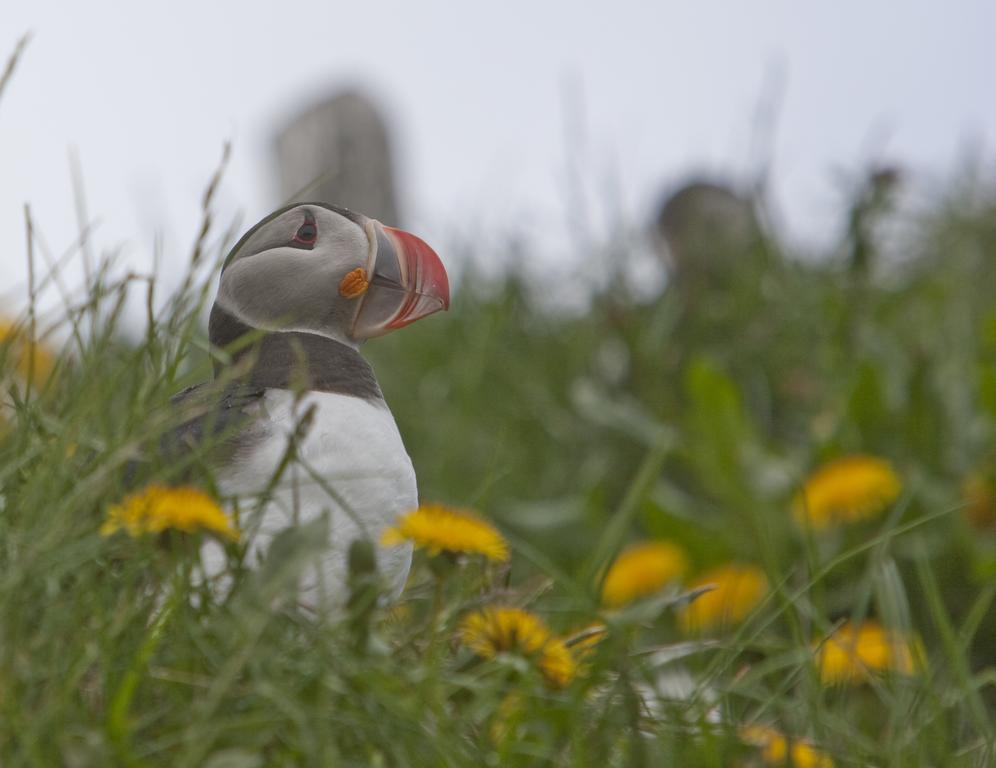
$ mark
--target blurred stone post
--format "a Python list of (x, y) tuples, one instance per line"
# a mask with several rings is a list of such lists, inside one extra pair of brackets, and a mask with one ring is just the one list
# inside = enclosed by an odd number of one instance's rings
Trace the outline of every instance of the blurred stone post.
[(274, 146), (279, 173), (281, 194), (285, 202), (318, 201), (344, 206), (392, 225), (401, 224), (398, 210), (389, 133), (386, 123), (370, 99), (356, 90), (347, 90), (318, 101), (305, 109), (277, 135)]

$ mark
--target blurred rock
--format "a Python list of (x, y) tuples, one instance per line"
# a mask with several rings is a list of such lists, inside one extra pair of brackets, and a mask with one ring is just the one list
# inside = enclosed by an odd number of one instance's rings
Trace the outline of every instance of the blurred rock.
[(729, 272), (730, 260), (752, 248), (760, 238), (761, 229), (751, 200), (722, 184), (697, 180), (682, 185), (665, 198), (655, 221), (655, 233), (658, 250), (676, 283), (701, 283), (712, 284), (725, 282), (723, 274)]
[(370, 99), (355, 90), (346, 90), (318, 102), (307, 108), (279, 133), (274, 145), (279, 170), (282, 196), (286, 202), (305, 201), (321, 201), (344, 206), (393, 225), (401, 224), (397, 204), (389, 131), (385, 121)]

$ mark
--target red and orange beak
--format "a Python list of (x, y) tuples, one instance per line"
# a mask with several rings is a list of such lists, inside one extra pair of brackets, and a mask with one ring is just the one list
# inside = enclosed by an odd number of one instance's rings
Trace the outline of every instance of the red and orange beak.
[(369, 286), (362, 298), (353, 325), (353, 338), (364, 339), (382, 335), (449, 307), (449, 286), (447, 274), (437, 254), (421, 239), (405, 231), (383, 225), (375, 220), (369, 221), (376, 246), (373, 250)]

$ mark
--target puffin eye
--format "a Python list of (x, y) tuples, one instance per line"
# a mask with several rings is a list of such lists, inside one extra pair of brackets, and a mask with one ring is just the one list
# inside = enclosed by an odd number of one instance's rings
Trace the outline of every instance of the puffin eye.
[(293, 240), (294, 243), (305, 246), (310, 247), (315, 244), (317, 237), (317, 227), (313, 220), (306, 220), (298, 230)]

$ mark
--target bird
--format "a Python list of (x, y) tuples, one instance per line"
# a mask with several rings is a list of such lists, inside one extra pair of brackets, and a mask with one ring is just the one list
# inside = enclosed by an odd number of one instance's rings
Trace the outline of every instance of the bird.
[[(382, 532), (419, 504), (414, 468), (372, 368), (359, 351), (361, 342), (393, 331), (450, 306), (448, 274), (436, 252), (419, 237), (343, 207), (320, 202), (290, 204), (275, 211), (247, 230), (225, 258), (208, 324), (210, 344), (219, 351), (213, 381), (187, 388), (172, 399), (173, 407), (186, 415), (168, 437), (167, 449), (173, 457), (205, 450), (220, 495), (242, 506), (262, 498), (255, 514), (239, 520), (247, 541), (244, 561), (251, 566), (264, 564), (269, 547), (280, 532), (328, 516), (328, 538), (297, 583), (297, 602), (316, 611), (345, 603), (350, 545), (361, 539), (376, 544)], [(411, 545), (375, 547), (377, 568), (391, 596), (399, 595), (411, 566)], [(200, 550), (205, 576), (216, 583), (226, 578), (227, 555), (218, 542), (207, 540)]]
[(725, 183), (692, 179), (669, 194), (660, 207), (654, 223), (654, 244), (674, 282), (684, 294), (689, 294), (702, 287), (714, 289), (737, 277), (731, 267), (735, 260), (742, 261), (745, 254), (755, 247), (762, 233), (754, 203), (749, 196)]

